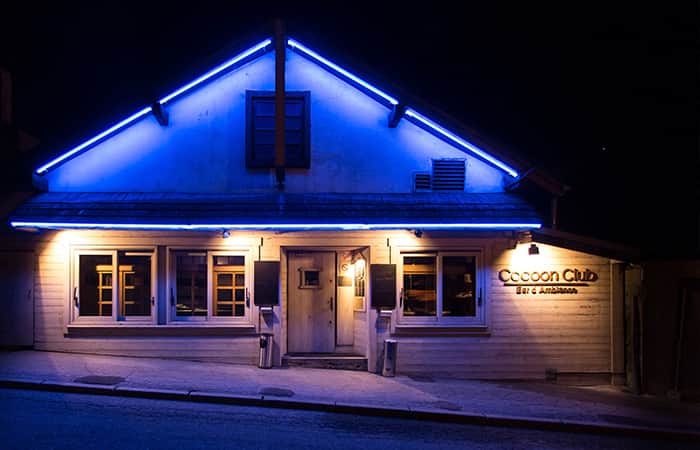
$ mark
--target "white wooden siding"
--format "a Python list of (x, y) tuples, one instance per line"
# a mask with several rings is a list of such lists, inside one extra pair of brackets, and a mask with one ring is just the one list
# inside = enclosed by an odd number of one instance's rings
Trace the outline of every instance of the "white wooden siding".
[[(138, 337), (80, 338), (65, 337), (70, 298), (69, 259), (71, 245), (112, 247), (158, 245), (215, 249), (250, 249), (254, 259), (281, 260), (281, 305), (275, 308), (273, 323), (277, 363), (286, 351), (286, 249), (307, 247), (337, 249), (369, 247), (371, 263), (387, 263), (397, 244), (427, 248), (484, 248), (484, 263), (488, 281), (484, 295), (489, 336), (396, 336), (399, 342), (397, 368), (400, 373), (421, 372), (475, 378), (543, 378), (547, 368), (563, 372), (597, 373), (610, 371), (610, 267), (607, 259), (540, 244), (539, 263), (551, 270), (561, 270), (566, 267), (594, 270), (600, 278), (590, 286), (580, 287), (578, 295), (515, 296), (513, 287), (503, 287), (498, 278), (498, 269), (508, 267), (527, 266), (530, 262), (518, 255), (528, 250), (523, 244), (513, 250), (507, 248), (507, 239), (494, 234), (487, 238), (459, 238), (454, 235), (425, 233), (420, 240), (408, 232), (359, 231), (355, 232), (235, 233), (227, 240), (222, 239), (220, 233), (83, 231), (45, 232), (37, 236), (35, 282), (35, 345), (37, 349), (123, 355), (169, 357), (252, 364), (257, 361), (258, 342), (255, 336), (229, 337)], [(370, 362), (376, 357), (376, 312), (370, 309), (371, 300), (368, 295), (366, 312), (354, 312), (354, 351), (369, 356)], [(253, 322), (257, 327), (257, 313)]]

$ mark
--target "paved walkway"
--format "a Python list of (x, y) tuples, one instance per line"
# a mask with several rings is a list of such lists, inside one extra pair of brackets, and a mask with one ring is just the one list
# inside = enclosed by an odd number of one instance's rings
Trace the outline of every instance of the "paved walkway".
[(364, 372), (303, 368), (284, 368), (262, 369), (252, 366), (150, 358), (137, 358), (31, 351), (0, 352), (0, 387), (17, 387), (115, 395), (130, 395), (148, 397), (299, 408), (465, 422), (606, 433), (643, 434), (650, 436), (700, 440), (700, 404), (629, 394), (621, 388), (610, 386), (580, 387), (558, 385), (544, 382), (495, 382), (398, 376), (390, 378)]

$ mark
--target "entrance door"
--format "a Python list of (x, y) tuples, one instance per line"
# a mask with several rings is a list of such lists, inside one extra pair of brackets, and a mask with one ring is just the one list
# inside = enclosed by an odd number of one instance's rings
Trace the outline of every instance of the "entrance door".
[(335, 269), (335, 252), (290, 252), (288, 263), (288, 353), (329, 353), (335, 351), (335, 294), (336, 290)]

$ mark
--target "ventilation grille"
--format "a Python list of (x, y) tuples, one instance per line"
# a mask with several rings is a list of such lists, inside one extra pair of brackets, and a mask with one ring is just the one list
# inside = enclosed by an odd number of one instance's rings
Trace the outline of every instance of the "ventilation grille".
[(433, 159), (432, 189), (436, 191), (463, 191), (465, 183), (465, 159)]
[(429, 191), (431, 188), (431, 177), (429, 173), (414, 173), (414, 178), (413, 183), (414, 191)]

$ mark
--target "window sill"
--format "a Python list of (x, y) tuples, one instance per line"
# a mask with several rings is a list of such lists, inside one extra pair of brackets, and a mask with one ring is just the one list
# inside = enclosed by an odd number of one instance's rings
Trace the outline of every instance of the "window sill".
[(392, 335), (397, 336), (415, 336), (438, 337), (490, 337), (491, 333), (488, 327), (484, 325), (460, 326), (447, 326), (427, 325), (423, 326), (411, 325), (397, 325), (393, 331)]
[(67, 332), (63, 335), (69, 338), (92, 337), (182, 337), (213, 336), (217, 337), (234, 336), (257, 336), (255, 326), (250, 324), (232, 325), (203, 325), (181, 324), (159, 325), (121, 324), (99, 325), (77, 325), (73, 324), (67, 326)]

